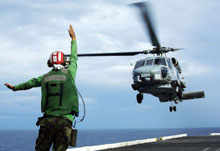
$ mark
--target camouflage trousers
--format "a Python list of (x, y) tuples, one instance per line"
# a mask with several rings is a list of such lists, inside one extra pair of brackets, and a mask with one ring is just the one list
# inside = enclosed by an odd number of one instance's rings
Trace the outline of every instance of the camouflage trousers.
[(66, 150), (70, 144), (71, 139), (72, 123), (69, 121), (63, 118), (55, 117), (44, 117), (38, 121), (40, 125), (40, 127), (38, 137), (36, 141), (36, 145), (35, 150), (38, 151), (49, 151), (52, 145), (53, 145), (53, 151), (66, 151)]

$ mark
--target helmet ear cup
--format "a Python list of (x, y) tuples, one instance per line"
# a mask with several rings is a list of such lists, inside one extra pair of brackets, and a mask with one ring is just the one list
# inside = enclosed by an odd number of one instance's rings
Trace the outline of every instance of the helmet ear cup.
[(48, 67), (50, 67), (50, 69), (53, 65), (50, 60), (49, 58), (47, 62)]
[(64, 61), (63, 65), (67, 68), (70, 64), (69, 57), (64, 56), (66, 57), (64, 57)]

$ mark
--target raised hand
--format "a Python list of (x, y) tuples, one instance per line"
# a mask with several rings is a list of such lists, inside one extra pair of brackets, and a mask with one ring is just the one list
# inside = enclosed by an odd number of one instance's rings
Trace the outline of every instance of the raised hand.
[(76, 40), (75, 34), (73, 28), (71, 24), (69, 26), (69, 31), (68, 29), (69, 33), (69, 34), (72, 39), (72, 40)]

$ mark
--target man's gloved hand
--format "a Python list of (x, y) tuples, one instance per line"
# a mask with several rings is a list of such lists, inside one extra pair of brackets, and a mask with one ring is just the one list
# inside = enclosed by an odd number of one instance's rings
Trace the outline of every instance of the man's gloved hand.
[(75, 34), (73, 28), (71, 24), (70, 24), (69, 28), (68, 32), (69, 30), (69, 34), (72, 39), (72, 40), (76, 40)]
[(13, 85), (6, 83), (5, 82), (5, 86), (14, 91), (15, 91), (15, 89)]

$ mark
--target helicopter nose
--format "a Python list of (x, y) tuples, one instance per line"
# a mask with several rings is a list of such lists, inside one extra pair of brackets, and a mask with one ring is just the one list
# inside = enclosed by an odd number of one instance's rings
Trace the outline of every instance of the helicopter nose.
[(158, 67), (157, 69), (154, 69), (150, 71), (152, 75), (154, 81), (155, 80), (161, 80), (161, 71)]
[(161, 70), (161, 72), (162, 78), (166, 78), (168, 73), (168, 69), (166, 67), (162, 67)]
[(152, 74), (154, 80), (162, 80), (162, 79), (167, 77), (168, 73), (168, 69), (165, 67), (161, 67), (163, 68), (159, 68), (151, 70), (151, 74)]
[(135, 71), (134, 74), (134, 81), (138, 82), (149, 81), (150, 81), (152, 76), (151, 75), (150, 71), (144, 71), (146, 72), (140, 71)]

